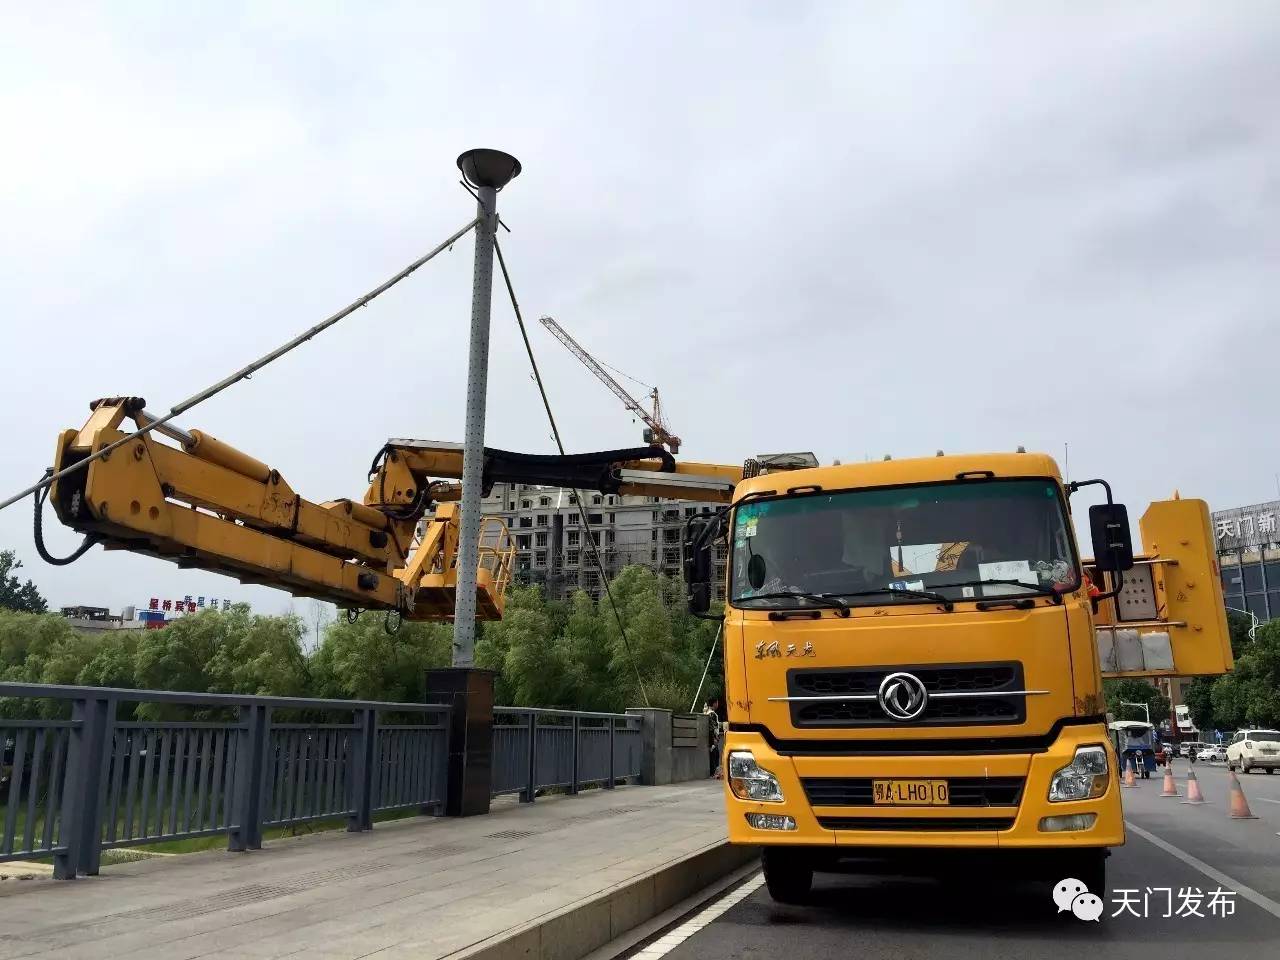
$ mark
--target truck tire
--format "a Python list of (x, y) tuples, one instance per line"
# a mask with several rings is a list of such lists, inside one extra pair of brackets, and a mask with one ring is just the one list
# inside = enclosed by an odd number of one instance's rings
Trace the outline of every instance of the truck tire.
[(804, 851), (775, 847), (765, 847), (762, 852), (762, 865), (767, 888), (772, 899), (776, 902), (784, 904), (802, 904), (808, 901), (813, 879), (813, 864)]
[(1106, 860), (1108, 856), (1108, 851), (1104, 849), (1080, 851), (1076, 863), (1074, 876), (1086, 885), (1089, 891), (1106, 900), (1107, 896), (1106, 877)]

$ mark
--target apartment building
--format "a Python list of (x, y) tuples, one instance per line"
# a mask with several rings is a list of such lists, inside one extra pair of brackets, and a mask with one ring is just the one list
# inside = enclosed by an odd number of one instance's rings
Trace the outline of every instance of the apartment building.
[[(593, 538), (607, 577), (612, 578), (626, 566), (637, 564), (679, 580), (682, 570), (682, 543), (685, 520), (698, 513), (711, 514), (713, 506), (690, 501), (582, 492), (582, 510), (573, 490), (516, 483), (496, 483), (481, 507), (484, 514), (504, 519), (517, 546), (515, 582), (541, 584), (550, 598), (563, 599), (582, 589), (598, 600), (604, 589), (588, 538)], [(717, 599), (722, 600), (727, 548), (721, 546), (716, 551)], [(583, 525), (582, 512), (586, 513), (587, 527)]]

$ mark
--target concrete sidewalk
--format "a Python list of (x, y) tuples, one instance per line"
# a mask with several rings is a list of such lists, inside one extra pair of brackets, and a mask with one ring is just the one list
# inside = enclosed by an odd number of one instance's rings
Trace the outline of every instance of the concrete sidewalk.
[[(385, 823), (362, 835), (337, 831), (269, 843), (260, 851), (243, 854), (211, 852), (103, 867), (102, 876), (69, 882), (33, 880), (0, 883), (0, 959), (55, 955), (65, 959), (127, 956), (135, 960), (173, 960), (294, 957), (333, 960), (412, 958), (428, 960), (456, 955), (578, 956), (601, 944), (600, 923), (615, 937), (723, 873), (725, 827), (720, 783), (704, 781), (665, 787), (629, 786), (540, 799), (533, 805), (497, 803), (491, 815), (465, 819), (421, 818)], [(520, 949), (494, 949), (505, 942)]]

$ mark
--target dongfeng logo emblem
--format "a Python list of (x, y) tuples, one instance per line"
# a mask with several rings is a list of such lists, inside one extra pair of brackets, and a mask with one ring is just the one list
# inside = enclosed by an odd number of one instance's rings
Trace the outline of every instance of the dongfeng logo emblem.
[(884, 713), (892, 719), (900, 721), (909, 721), (918, 718), (924, 711), (928, 702), (928, 694), (922, 681), (912, 673), (896, 672), (886, 676), (880, 684), (877, 700)]

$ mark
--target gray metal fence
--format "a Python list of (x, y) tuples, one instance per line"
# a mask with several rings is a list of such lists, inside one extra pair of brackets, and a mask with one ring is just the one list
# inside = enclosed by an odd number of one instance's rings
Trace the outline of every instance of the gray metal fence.
[(575, 794), (584, 785), (598, 784), (610, 789), (620, 780), (639, 778), (641, 771), (641, 717), (627, 715), (529, 708), (494, 707), (492, 796), (519, 792), (522, 802), (532, 802), (538, 790), (560, 786)]
[[(263, 828), (345, 817), (349, 830), (371, 829), (374, 812), (409, 809), (433, 811), (444, 801), (450, 707), (436, 705), (280, 698), (0, 683), (0, 697), (70, 704), (69, 720), (0, 720), (0, 861), (52, 856), (57, 878), (98, 873), (101, 849), (226, 833), (230, 850), (260, 848)], [(116, 716), (122, 702), (157, 704), (235, 718), (222, 721), (123, 721)], [(306, 717), (300, 722), (272, 722), (275, 711)]]

